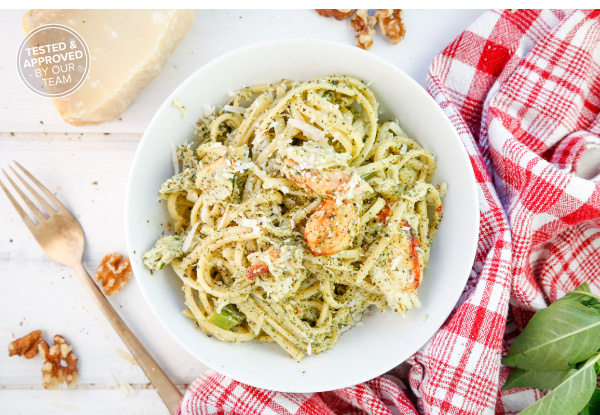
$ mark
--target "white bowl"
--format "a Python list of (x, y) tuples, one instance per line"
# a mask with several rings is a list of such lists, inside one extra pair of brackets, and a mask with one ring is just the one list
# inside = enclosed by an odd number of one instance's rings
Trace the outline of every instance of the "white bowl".
[[(443, 323), (457, 302), (471, 270), (477, 243), (479, 217), (478, 200), (474, 176), (468, 156), (454, 128), (433, 99), (413, 79), (391, 64), (355, 47), (314, 40), (283, 40), (253, 45), (225, 54), (200, 68), (179, 86), (164, 102), (150, 123), (137, 149), (128, 181), (125, 216), (128, 251), (136, 278), (151, 309), (170, 334), (188, 351), (206, 365), (236, 380), (261, 388), (290, 392), (313, 392), (337, 389), (369, 380), (393, 368), (408, 358), (427, 342)], [(169, 267), (152, 275), (143, 265), (141, 258), (165, 229), (162, 225), (168, 221), (165, 203), (157, 203), (158, 188), (172, 175), (171, 144), (191, 140), (195, 123), (205, 104), (225, 104), (229, 99), (228, 91), (236, 91), (246, 86), (286, 79), (303, 80), (331, 74), (353, 75), (367, 82), (384, 110), (382, 118), (397, 118), (405, 132), (436, 155), (438, 166), (433, 183), (448, 183), (448, 193), (444, 200), (444, 217), (432, 247), (430, 260), (418, 293), (423, 307), (411, 310), (403, 317), (388, 311), (363, 318), (363, 324), (345, 332), (331, 351), (296, 362), (276, 345), (251, 342), (240, 344), (225, 343), (209, 337), (181, 314), (184, 304), (180, 281)], [(187, 117), (171, 104), (176, 98), (187, 107)]]

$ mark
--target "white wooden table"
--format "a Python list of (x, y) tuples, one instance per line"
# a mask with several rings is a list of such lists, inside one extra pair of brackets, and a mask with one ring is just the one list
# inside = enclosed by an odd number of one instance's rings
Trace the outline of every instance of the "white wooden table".
[[(285, 11), (198, 11), (193, 28), (167, 62), (162, 72), (142, 92), (119, 120), (93, 127), (73, 127), (62, 121), (51, 101), (33, 94), (21, 82), (16, 70), (16, 51), (24, 35), (20, 24), (23, 11), (0, 11), (0, 36), (2, 44), (0, 56), (0, 168), (12, 160), (19, 161), (53, 191), (77, 217), (86, 232), (87, 245), (85, 263), (92, 275), (102, 256), (111, 251), (126, 252), (123, 219), (125, 184), (137, 143), (154, 112), (171, 91), (196, 69), (215, 57), (241, 46), (271, 39), (307, 37), (354, 44), (353, 33), (348, 23), (320, 17), (313, 10)], [(5, 197), (0, 196), (0, 414), (87, 414), (167, 414), (166, 410), (141, 370), (122, 357), (125, 347), (93, 303), (77, 277), (68, 269), (49, 260), (38, 246)], [(475, 19), (482, 11), (420, 11), (405, 11), (407, 35), (401, 44), (393, 46), (378, 34), (371, 52), (395, 64), (424, 85), (428, 66), (433, 57)], [(207, 368), (174, 342), (154, 317), (144, 301), (136, 282), (132, 280), (120, 293), (110, 298), (111, 303), (174, 381), (183, 389)], [(41, 386), (41, 359), (9, 358), (6, 351), (9, 341), (41, 328), (48, 340), (56, 333), (62, 334), (72, 343), (79, 358), (80, 379), (77, 388), (46, 391)]]

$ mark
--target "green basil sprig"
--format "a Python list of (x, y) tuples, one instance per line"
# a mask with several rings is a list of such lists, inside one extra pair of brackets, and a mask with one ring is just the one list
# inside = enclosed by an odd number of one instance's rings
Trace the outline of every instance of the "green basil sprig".
[(581, 415), (600, 414), (600, 389), (596, 388), (597, 377), (600, 370), (600, 297), (590, 292), (588, 284), (584, 284), (534, 315), (525, 329), (514, 341), (502, 363), (515, 368), (504, 386), (503, 390), (515, 387), (531, 387), (539, 389), (553, 390), (520, 413), (524, 415), (577, 415), (581, 410)]

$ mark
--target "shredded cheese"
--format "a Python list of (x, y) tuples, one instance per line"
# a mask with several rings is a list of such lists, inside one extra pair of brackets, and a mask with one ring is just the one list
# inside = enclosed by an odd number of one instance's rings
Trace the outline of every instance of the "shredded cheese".
[(400, 262), (402, 259), (403, 258), (399, 256), (395, 258), (394, 258), (391, 263), (391, 270), (393, 271), (398, 269), (398, 266)]
[(175, 143), (171, 142), (171, 152), (174, 171), (176, 175), (180, 173), (179, 164), (177, 154), (177, 149)]
[(192, 228), (188, 233), (186, 237), (182, 246), (182, 251), (184, 252), (188, 252), (193, 240), (193, 238), (197, 229), (200, 224), (200, 220), (194, 224)]
[(176, 108), (179, 108), (182, 112), (182, 118), (185, 118), (187, 114), (187, 108), (179, 102), (180, 101), (176, 98), (172, 103), (172, 106)]
[(215, 106), (213, 105), (205, 104), (203, 105), (204, 115), (206, 117), (208, 117), (214, 114), (215, 108)]
[(129, 363), (134, 366), (139, 366), (139, 365), (135, 359), (128, 353), (125, 351), (121, 349), (117, 348), (116, 351), (117, 355)]
[(260, 315), (257, 320), (255, 324), (254, 331), (253, 329), (254, 334), (258, 336), (258, 335), (262, 328), (264, 321), (264, 316), (262, 315)]
[(224, 110), (231, 113), (243, 114), (246, 112), (247, 108), (237, 106), (225, 105), (223, 106)]
[(396, 122), (391, 122), (389, 125), (389, 129), (393, 132), (398, 136), (406, 137), (406, 134)]
[(228, 203), (226, 208), (219, 225), (217, 229), (217, 231), (220, 231), (227, 216), (228, 211), (231, 204), (229, 203)]
[(242, 217), (240, 218), (235, 219), (236, 223), (241, 226), (246, 227), (252, 228), (257, 226), (260, 222), (256, 219), (250, 219)]
[(325, 132), (303, 121), (295, 119), (289, 119), (288, 124), (300, 130), (308, 137), (316, 141), (321, 141), (325, 139)]

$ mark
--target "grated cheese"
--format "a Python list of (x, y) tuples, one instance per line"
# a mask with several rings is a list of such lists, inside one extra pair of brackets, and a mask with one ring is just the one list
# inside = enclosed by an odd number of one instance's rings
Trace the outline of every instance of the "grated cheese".
[(247, 108), (236, 106), (226, 105), (223, 107), (225, 111), (232, 113), (243, 114), (246, 112)]
[(250, 219), (242, 217), (240, 218), (235, 219), (235, 222), (239, 225), (245, 227), (253, 228), (257, 226), (260, 222), (256, 219)]
[(215, 106), (213, 105), (205, 104), (203, 105), (204, 115), (206, 117), (208, 117), (214, 114), (215, 108)]
[(185, 118), (187, 114), (187, 108), (179, 102), (180, 101), (176, 98), (172, 103), (172, 106), (176, 108), (179, 108), (182, 112), (182, 118)]
[(240, 165), (233, 168), (233, 172), (243, 172), (251, 168), (256, 165), (251, 161), (243, 163), (240, 164)]
[(264, 322), (264, 316), (262, 315), (260, 315), (256, 322), (255, 326), (253, 331), (255, 335), (258, 335), (261, 329)]
[(404, 132), (397, 122), (398, 121), (394, 121), (389, 124), (389, 129), (393, 132), (398, 136), (407, 137), (406, 133)]
[(116, 351), (117, 355), (129, 363), (134, 366), (139, 366), (139, 365), (135, 359), (128, 353), (125, 351), (121, 349), (117, 348)]
[(174, 171), (176, 175), (180, 173), (179, 164), (177, 156), (177, 150), (175, 145), (172, 141), (171, 143), (171, 152)]
[(400, 262), (402, 259), (402, 257), (398, 256), (392, 260), (391, 266), (391, 270), (393, 271), (398, 269), (398, 266)]
[(188, 252), (188, 251), (191, 246), (193, 239), (194, 236), (197, 229), (200, 224), (200, 220), (194, 224), (192, 228), (188, 233), (186, 237), (182, 246), (182, 251), (184, 252)]
[(119, 385), (119, 390), (124, 397), (127, 398), (131, 398), (135, 396), (136, 394), (135, 390), (132, 387), (129, 383), (124, 382), (120, 382)]
[(325, 132), (303, 121), (295, 119), (289, 119), (288, 124), (292, 126), (299, 129), (308, 137), (316, 141), (321, 141), (325, 139)]
[(112, 371), (109, 371), (109, 379), (108, 386), (112, 388), (118, 388), (121, 393), (124, 397), (129, 398), (133, 397), (137, 394), (130, 384), (125, 382), (118, 382), (113, 375)]

